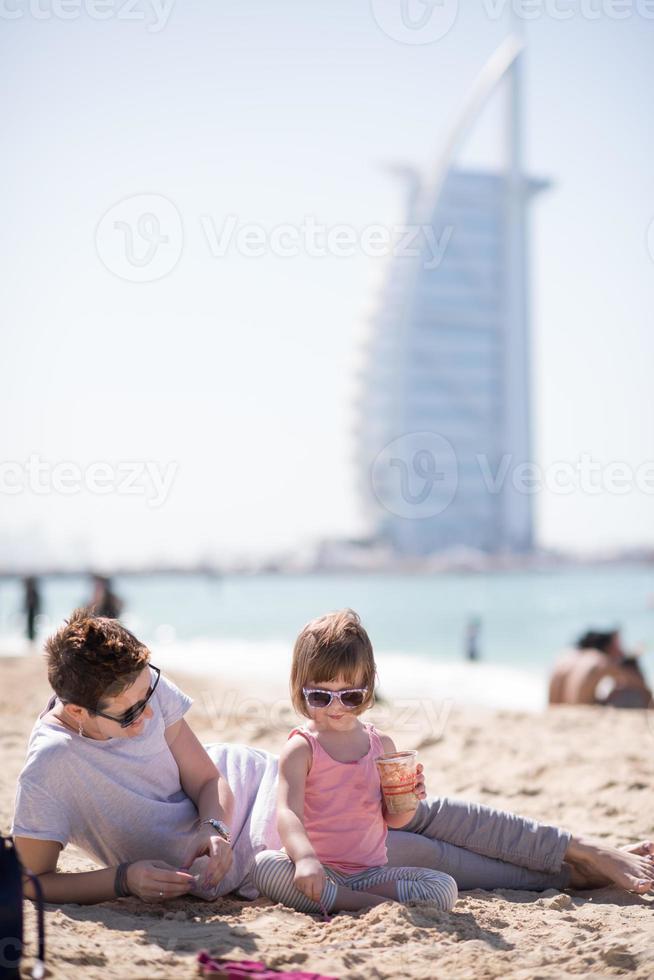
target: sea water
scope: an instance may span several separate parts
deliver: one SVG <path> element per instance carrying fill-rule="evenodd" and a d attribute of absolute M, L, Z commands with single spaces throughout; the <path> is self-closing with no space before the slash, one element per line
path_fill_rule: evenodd
<path fill-rule="evenodd" d="M 543 571 L 419 574 L 228 575 L 223 577 L 196 575 L 154 575 L 115 577 L 113 586 L 125 603 L 123 621 L 151 647 L 153 663 L 225 678 L 269 680 L 276 691 L 286 684 L 294 636 L 306 621 L 327 611 L 348 606 L 359 612 L 376 649 L 382 693 L 395 697 L 451 698 L 457 702 L 536 710 L 546 703 L 547 677 L 556 654 L 588 628 L 621 628 L 626 649 L 645 646 L 644 669 L 654 681 L 654 571 L 646 565 L 607 564 L 595 566 L 569 566 Z M 39 643 L 74 607 L 88 601 L 91 591 L 89 579 L 72 577 L 41 579 L 43 613 L 39 620 Z M 19 580 L 0 580 L 0 654 L 15 654 L 29 649 L 22 637 L 22 592 Z M 480 660 L 471 664 L 465 657 L 467 623 L 474 617 L 481 621 L 478 643 Z"/>

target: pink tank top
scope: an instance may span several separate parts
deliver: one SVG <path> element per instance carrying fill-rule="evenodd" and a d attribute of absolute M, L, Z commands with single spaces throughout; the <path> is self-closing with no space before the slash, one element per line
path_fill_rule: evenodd
<path fill-rule="evenodd" d="M 305 728 L 296 728 L 288 735 L 301 734 L 312 748 L 312 761 L 305 785 L 304 814 L 304 827 L 320 862 L 345 873 L 353 873 L 387 864 L 386 838 L 387 828 L 382 813 L 382 796 L 379 776 L 374 759 L 385 752 L 379 734 L 371 724 L 363 723 L 369 735 L 369 749 L 365 756 L 354 762 L 340 762 L 332 758 L 321 745 L 314 733 Z"/>

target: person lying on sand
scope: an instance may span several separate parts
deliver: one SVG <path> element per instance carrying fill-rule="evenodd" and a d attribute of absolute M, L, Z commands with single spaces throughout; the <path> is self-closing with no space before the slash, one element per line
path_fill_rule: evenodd
<path fill-rule="evenodd" d="M 46 902 L 90 904 L 132 894 L 145 902 L 162 902 L 189 893 L 211 901 L 230 892 L 251 899 L 258 895 L 251 874 L 257 852 L 282 847 L 276 827 L 277 759 L 272 753 L 236 744 L 201 745 L 184 717 L 193 702 L 150 662 L 150 650 L 119 622 L 79 610 L 46 643 L 48 677 L 54 693 L 36 721 L 29 739 L 26 762 L 18 781 L 12 832 L 22 863 L 39 877 Z M 640 894 L 654 889 L 654 843 L 648 840 L 619 850 L 562 829 L 475 803 L 444 797 L 422 799 L 413 817 L 399 829 L 388 831 L 388 866 L 431 868 L 452 876 L 461 890 L 505 888 L 535 890 L 596 887 L 613 883 Z M 96 871 L 57 872 L 59 853 L 71 842 L 100 865 Z M 26 884 L 26 896 L 33 897 L 31 886 Z"/>
<path fill-rule="evenodd" d="M 618 707 L 649 707 L 652 700 L 652 695 L 636 659 L 627 657 L 624 652 L 619 631 L 601 632 L 592 630 L 580 638 L 576 648 L 565 652 L 555 664 L 549 687 L 549 704 L 610 705 Z M 600 697 L 598 687 L 606 680 L 613 680 L 613 687 L 608 696 Z"/>

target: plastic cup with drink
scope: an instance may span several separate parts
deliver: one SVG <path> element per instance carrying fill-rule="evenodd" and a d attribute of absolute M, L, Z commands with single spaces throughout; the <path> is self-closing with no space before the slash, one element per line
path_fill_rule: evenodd
<path fill-rule="evenodd" d="M 405 750 L 386 754 L 376 758 L 376 763 L 380 776 L 382 791 L 387 812 L 395 814 L 414 810 L 419 803 L 419 799 L 414 790 L 417 778 L 417 750 Z"/>

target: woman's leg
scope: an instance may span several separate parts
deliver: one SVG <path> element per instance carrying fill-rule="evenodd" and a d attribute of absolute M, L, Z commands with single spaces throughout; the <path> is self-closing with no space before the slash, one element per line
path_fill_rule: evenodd
<path fill-rule="evenodd" d="M 654 891 L 654 842 L 647 840 L 620 848 L 611 847 L 588 838 L 574 836 L 566 853 L 566 860 L 573 864 L 573 877 L 570 884 L 574 887 L 584 889 L 616 884 L 624 889 L 641 894 Z"/>
<path fill-rule="evenodd" d="M 560 828 L 481 804 L 446 797 L 428 799 L 421 802 L 412 820 L 400 830 L 422 835 L 431 839 L 449 843 L 484 856 L 536 871 L 554 874 L 560 872 L 572 835 Z"/>
<path fill-rule="evenodd" d="M 461 847 L 414 833 L 393 830 L 388 833 L 387 846 L 389 867 L 424 867 L 448 873 L 462 891 L 478 888 L 489 890 L 500 888 L 540 891 L 552 888 L 565 889 L 570 883 L 571 869 L 565 863 L 557 874 L 534 871 L 496 859 L 484 856 Z"/>
<path fill-rule="evenodd" d="M 433 798 L 421 802 L 412 820 L 399 831 L 391 831 L 388 836 L 389 860 L 390 864 L 434 867 L 452 874 L 461 889 L 478 887 L 489 888 L 507 887 L 534 890 L 571 887 L 592 888 L 614 883 L 627 890 L 643 893 L 654 890 L 654 843 L 646 841 L 618 849 L 586 838 L 574 837 L 563 829 L 479 804 L 448 798 Z"/>

